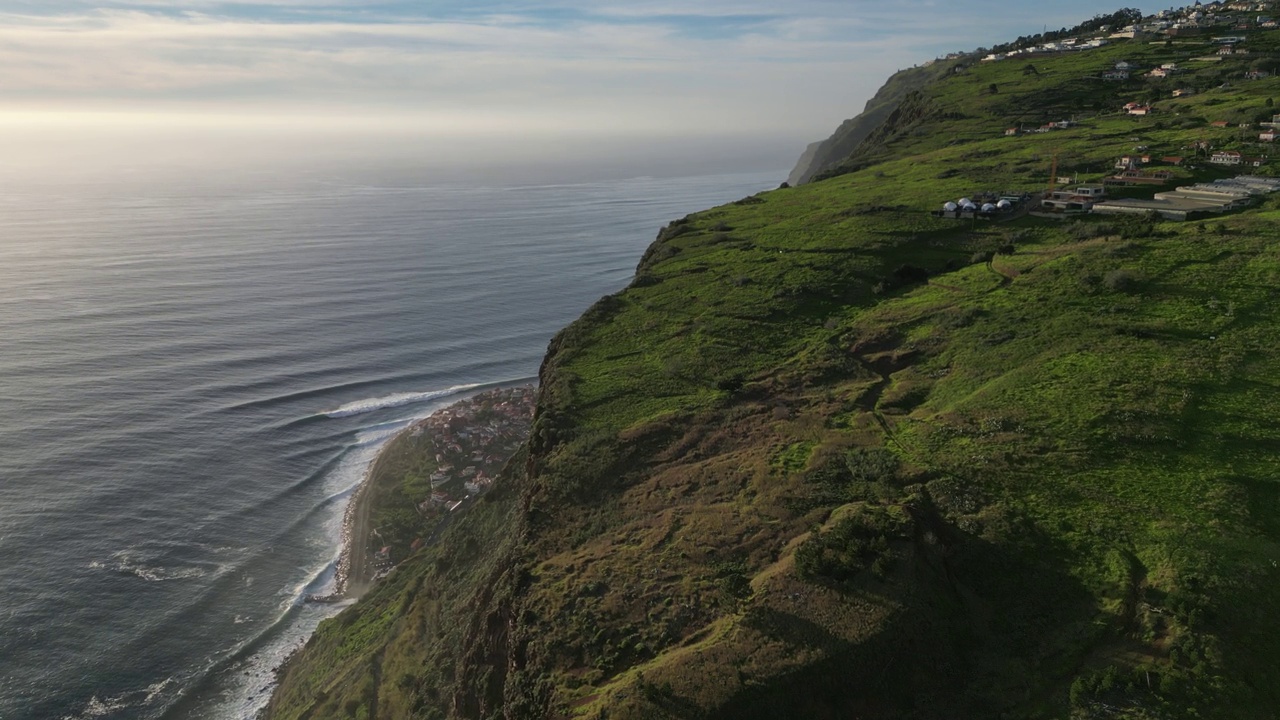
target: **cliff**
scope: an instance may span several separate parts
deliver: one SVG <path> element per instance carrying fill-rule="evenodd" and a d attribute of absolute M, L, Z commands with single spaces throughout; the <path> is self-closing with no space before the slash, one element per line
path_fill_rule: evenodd
<path fill-rule="evenodd" d="M 323 626 L 282 673 L 269 718 L 1087 718 L 1265 718 L 1280 704 L 1280 433 L 1277 429 L 1280 260 L 1273 241 L 1280 200 L 1265 195 L 1243 210 L 1178 223 L 1143 215 L 1040 218 L 1021 212 L 955 219 L 930 214 L 949 199 L 1043 191 L 1051 168 L 1097 181 L 1138 144 L 1155 157 L 1186 155 L 1168 169 L 1178 186 L 1234 175 L 1182 146 L 1252 150 L 1236 128 L 1214 129 L 1213 120 L 1254 121 L 1280 92 L 1276 78 L 1216 89 L 1248 68 L 1243 58 L 1197 65 L 1175 82 L 1204 92 L 1175 100 L 1160 90 L 1152 115 L 1129 118 L 1120 106 L 1154 89 L 1147 81 L 1103 82 L 1098 71 L 1122 59 L 1149 67 L 1186 58 L 1178 45 L 1116 43 L 1100 49 L 1019 62 L 982 63 L 912 87 L 825 180 L 753 196 L 670 223 L 642 259 L 630 288 L 601 300 L 553 340 L 545 358 L 531 437 L 483 498 L 352 607 Z M 1006 138 L 1004 129 L 1075 117 L 1068 128 Z M 1256 33 L 1249 40 L 1256 53 L 1280 52 L 1280 33 Z M 1116 190 L 1122 196 L 1151 197 L 1150 186 Z"/>
<path fill-rule="evenodd" d="M 796 186 L 809 182 L 835 170 L 854 153 L 868 136 L 883 124 L 908 94 L 925 86 L 957 68 L 960 63 L 953 61 L 943 61 L 924 67 L 915 67 L 895 73 L 865 105 L 861 114 L 844 121 L 828 139 L 809 144 L 786 180 L 789 185 Z"/>

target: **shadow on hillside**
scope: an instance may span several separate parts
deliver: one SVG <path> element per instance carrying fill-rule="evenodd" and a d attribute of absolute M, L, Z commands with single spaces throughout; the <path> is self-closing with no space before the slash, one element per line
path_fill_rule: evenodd
<path fill-rule="evenodd" d="M 935 536 L 945 538 L 941 546 L 926 546 L 917 541 L 917 551 L 909 567 L 893 575 L 891 591 L 905 607 L 879 631 L 855 643 L 845 639 L 829 628 L 792 613 L 772 608 L 754 608 L 744 620 L 744 626 L 795 647 L 820 650 L 826 659 L 775 677 L 752 682 L 726 705 L 704 716 L 716 720 L 747 720 L 785 717 L 824 718 L 916 718 L 997 717 L 1032 702 L 1040 702 L 1060 689 L 1066 701 L 1064 680 L 1076 669 L 1077 660 L 1098 637 L 1090 628 L 1098 610 L 1093 598 L 1079 582 L 1058 569 L 1063 564 L 1052 561 L 1061 552 L 1048 537 L 1032 531 L 1014 542 L 998 544 L 967 535 L 950 526 L 935 528 Z"/>

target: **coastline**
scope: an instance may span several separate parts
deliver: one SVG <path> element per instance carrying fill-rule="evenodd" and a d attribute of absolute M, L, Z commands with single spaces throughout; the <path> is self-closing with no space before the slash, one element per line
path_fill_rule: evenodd
<path fill-rule="evenodd" d="M 388 448 L 405 433 L 424 422 L 420 420 L 414 422 L 390 438 L 379 450 L 377 455 L 365 470 L 344 511 L 340 534 L 340 553 L 335 570 L 333 600 L 337 601 L 359 597 L 349 587 L 353 561 L 359 544 L 359 552 L 367 553 L 367 518 L 369 510 L 368 496 L 371 478 L 375 476 Z M 364 538 L 364 542 L 358 542 L 356 538 Z M 321 598 L 308 598 L 316 601 Z"/>
<path fill-rule="evenodd" d="M 376 553 L 373 540 L 376 535 L 380 542 L 389 542 L 374 525 L 373 516 L 378 507 L 377 486 L 396 455 L 414 455 L 422 447 L 404 447 L 412 439 L 425 446 L 440 445 L 466 458 L 499 459 L 504 463 L 511 453 L 502 453 L 517 430 L 522 443 L 532 419 L 532 406 L 537 388 L 532 384 L 494 388 L 463 397 L 410 424 L 386 441 L 365 471 L 344 511 L 340 536 L 341 549 L 335 570 L 334 589 L 329 595 L 306 597 L 309 602 L 339 602 L 358 599 L 390 568 L 390 543 Z M 437 524 L 466 502 L 481 494 L 492 480 L 482 469 L 471 473 L 476 466 L 456 467 L 440 463 L 442 454 L 436 453 L 431 487 L 463 484 L 468 493 L 459 500 L 434 491 L 419 504 L 417 498 L 410 498 L 425 518 L 422 537 L 430 535 L 432 519 Z M 487 425 L 481 425 L 483 413 L 496 407 L 504 411 L 498 418 L 507 420 L 504 433 L 495 430 L 491 417 Z M 434 515 L 421 509 L 430 503 L 448 510 Z"/>

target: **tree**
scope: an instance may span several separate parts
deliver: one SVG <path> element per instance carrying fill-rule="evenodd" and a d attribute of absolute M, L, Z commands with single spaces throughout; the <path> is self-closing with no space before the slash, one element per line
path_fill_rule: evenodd
<path fill-rule="evenodd" d="M 991 83 L 988 88 L 989 94 L 998 94 L 998 87 L 996 83 Z"/>

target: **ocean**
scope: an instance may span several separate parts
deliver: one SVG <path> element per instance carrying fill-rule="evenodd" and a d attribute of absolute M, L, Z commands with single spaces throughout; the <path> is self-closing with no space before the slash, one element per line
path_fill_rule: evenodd
<path fill-rule="evenodd" d="M 785 172 L 545 183 L 405 181 L 403 173 L 361 171 L 357 177 L 331 169 L 234 175 L 185 172 L 6 176 L 0 179 L 0 563 L 0 719 L 250 718 L 270 696 L 272 669 L 338 606 L 300 602 L 331 584 L 344 505 L 379 447 L 399 429 L 471 391 L 534 378 L 550 337 L 602 295 L 623 288 L 660 226 L 673 218 L 776 186 Z"/>

